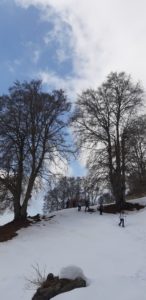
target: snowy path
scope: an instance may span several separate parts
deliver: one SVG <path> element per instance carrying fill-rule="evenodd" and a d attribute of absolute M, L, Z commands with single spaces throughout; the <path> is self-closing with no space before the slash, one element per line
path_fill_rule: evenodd
<path fill-rule="evenodd" d="M 62 267 L 70 265 L 76 265 L 82 268 L 85 274 L 90 279 L 90 284 L 87 288 L 75 290 L 65 294 L 60 295 L 54 298 L 58 300 L 118 300 L 144 300 L 146 293 L 146 209 L 142 211 L 130 213 L 127 217 L 127 225 L 124 229 L 118 227 L 118 216 L 106 214 L 100 217 L 98 213 L 89 214 L 82 212 L 77 212 L 74 208 L 57 213 L 56 217 L 50 221 L 39 223 L 30 228 L 21 230 L 18 237 L 0 245 L 0 299 L 5 300 L 31 300 L 34 290 L 27 290 L 25 287 L 26 282 L 25 277 L 31 278 L 33 273 L 32 266 L 38 264 L 42 270 L 46 267 L 47 273 L 52 272 L 57 275 Z"/>

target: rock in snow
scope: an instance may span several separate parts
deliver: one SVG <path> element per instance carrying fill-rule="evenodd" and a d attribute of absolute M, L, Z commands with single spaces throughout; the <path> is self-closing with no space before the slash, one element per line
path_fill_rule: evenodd
<path fill-rule="evenodd" d="M 64 278 L 60 278 L 57 276 L 55 276 L 51 273 L 48 275 L 46 281 L 45 280 L 41 287 L 37 289 L 37 291 L 34 295 L 32 299 L 33 300 L 48 300 L 62 293 L 64 293 L 72 290 L 77 288 L 86 287 L 86 283 L 85 279 L 81 278 L 84 276 L 82 271 L 80 268 L 73 266 L 69 266 L 71 267 L 63 268 L 64 272 L 61 273 L 65 274 L 65 276 L 69 275 L 73 277 L 74 277 L 74 279 Z"/>

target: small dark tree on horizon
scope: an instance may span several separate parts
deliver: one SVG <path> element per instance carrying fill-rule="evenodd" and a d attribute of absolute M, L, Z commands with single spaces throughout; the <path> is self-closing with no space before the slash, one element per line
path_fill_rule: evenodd
<path fill-rule="evenodd" d="M 30 198 L 37 178 L 44 176 L 44 171 L 47 165 L 48 167 L 47 172 L 49 175 L 49 166 L 56 162 L 56 158 L 62 159 L 62 157 L 67 160 L 69 152 L 69 146 L 66 141 L 66 128 L 68 124 L 68 119 L 67 115 L 70 110 L 71 105 L 67 100 L 66 96 L 62 90 L 57 90 L 50 93 L 44 92 L 43 93 L 41 81 L 33 81 L 21 83 L 17 82 L 9 90 L 9 94 L 1 97 L 0 100 L 0 183 L 4 191 L 6 190 L 11 195 L 14 211 L 14 220 L 27 219 L 27 211 L 28 203 Z"/>
<path fill-rule="evenodd" d="M 128 137 L 127 128 L 131 121 L 134 117 L 143 100 L 143 91 L 139 83 L 134 84 L 131 79 L 132 78 L 123 72 L 121 73 L 114 73 L 110 73 L 106 80 L 97 90 L 89 89 L 83 92 L 78 98 L 72 120 L 72 124 L 76 138 L 77 146 L 85 151 L 86 150 L 87 161 L 88 169 L 97 180 L 102 178 L 110 183 L 112 193 L 118 207 L 122 207 L 125 200 L 125 188 L 126 190 L 125 182 L 127 146 Z"/>

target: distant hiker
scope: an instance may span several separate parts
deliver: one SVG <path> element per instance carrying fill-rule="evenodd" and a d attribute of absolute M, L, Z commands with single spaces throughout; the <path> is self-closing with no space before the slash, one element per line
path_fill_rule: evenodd
<path fill-rule="evenodd" d="M 104 200 L 103 195 L 101 195 L 98 200 L 98 203 L 99 205 L 97 209 L 99 212 L 101 216 L 103 212 L 103 202 Z"/>
<path fill-rule="evenodd" d="M 125 227 L 125 226 L 124 222 L 125 224 L 124 219 L 124 211 L 121 211 L 120 214 L 120 221 L 118 225 L 124 227 Z"/>
<path fill-rule="evenodd" d="M 104 214 L 103 213 L 103 204 L 101 202 L 99 208 L 100 215 Z"/>
<path fill-rule="evenodd" d="M 66 209 L 69 208 L 69 198 L 66 203 Z"/>
<path fill-rule="evenodd" d="M 89 211 L 89 200 L 85 200 L 85 213 L 88 209 Z"/>
<path fill-rule="evenodd" d="M 81 203 L 79 201 L 77 207 L 78 205 L 78 211 L 81 211 Z"/>

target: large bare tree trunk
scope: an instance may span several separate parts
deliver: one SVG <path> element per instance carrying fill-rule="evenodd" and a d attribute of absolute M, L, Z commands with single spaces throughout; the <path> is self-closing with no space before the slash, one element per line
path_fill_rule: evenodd
<path fill-rule="evenodd" d="M 14 201 L 14 220 L 17 221 L 21 219 L 21 208 L 20 204 L 16 198 Z"/>

